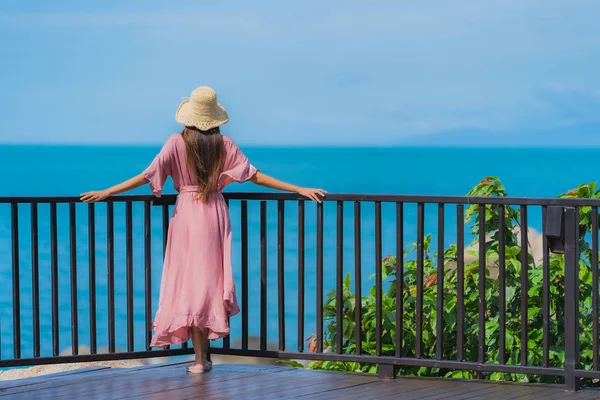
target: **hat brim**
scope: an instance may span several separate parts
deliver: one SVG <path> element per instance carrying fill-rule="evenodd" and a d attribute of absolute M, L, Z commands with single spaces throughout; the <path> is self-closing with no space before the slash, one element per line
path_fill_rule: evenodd
<path fill-rule="evenodd" d="M 191 126 L 203 131 L 209 130 L 226 124 L 229 120 L 229 118 L 224 108 L 219 103 L 217 108 L 211 110 L 210 115 L 199 115 L 192 110 L 189 100 L 184 100 L 180 105 L 176 113 L 176 121 L 181 124 L 187 126 Z"/>

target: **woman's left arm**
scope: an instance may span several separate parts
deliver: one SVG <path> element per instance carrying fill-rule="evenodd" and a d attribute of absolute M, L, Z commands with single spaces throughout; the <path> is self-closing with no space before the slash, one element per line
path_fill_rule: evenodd
<path fill-rule="evenodd" d="M 258 185 L 270 188 L 284 191 L 295 192 L 316 202 L 321 203 L 320 197 L 325 197 L 327 192 L 321 189 L 305 188 L 296 186 L 279 180 L 257 171 L 250 179 L 250 181 Z"/>
<path fill-rule="evenodd" d="M 144 173 L 141 173 L 119 184 L 104 190 L 98 191 L 92 191 L 85 193 L 81 195 L 80 200 L 87 203 L 90 203 L 104 200 L 108 197 L 128 191 L 144 185 L 149 182 L 145 177 Z"/>

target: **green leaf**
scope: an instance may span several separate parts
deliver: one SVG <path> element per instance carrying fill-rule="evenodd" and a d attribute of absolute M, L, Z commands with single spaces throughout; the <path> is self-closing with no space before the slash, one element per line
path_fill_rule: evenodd
<path fill-rule="evenodd" d="M 507 303 L 510 303 L 513 299 L 516 293 L 516 287 L 510 286 L 505 288 L 505 292 L 506 298 Z"/>
<path fill-rule="evenodd" d="M 541 309 L 540 307 L 532 307 L 528 308 L 528 319 L 532 319 L 535 315 L 539 313 Z"/>
<path fill-rule="evenodd" d="M 304 369 L 304 365 L 303 365 L 296 361 L 292 360 L 277 360 L 276 363 L 286 365 L 295 368 Z"/>

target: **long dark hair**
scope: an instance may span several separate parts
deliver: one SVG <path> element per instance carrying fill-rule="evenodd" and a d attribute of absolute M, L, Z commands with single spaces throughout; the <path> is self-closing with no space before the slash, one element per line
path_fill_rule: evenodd
<path fill-rule="evenodd" d="M 218 127 L 206 131 L 202 131 L 194 127 L 185 127 L 181 134 L 186 145 L 187 153 L 187 161 L 191 170 L 195 174 L 198 185 L 198 194 L 201 200 L 206 203 L 211 192 L 217 190 L 219 176 L 223 166 L 225 157 L 225 151 L 223 138 Z"/>

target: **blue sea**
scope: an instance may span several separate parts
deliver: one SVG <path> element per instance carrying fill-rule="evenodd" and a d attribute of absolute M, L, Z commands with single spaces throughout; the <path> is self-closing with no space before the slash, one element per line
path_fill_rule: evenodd
<path fill-rule="evenodd" d="M 409 147 L 405 148 L 318 148 L 242 147 L 250 161 L 264 173 L 294 184 L 322 188 L 331 193 L 351 193 L 464 195 L 486 175 L 499 176 L 511 196 L 554 197 L 582 183 L 600 180 L 600 149 L 470 148 Z M 0 146 L 1 196 L 76 196 L 83 192 L 108 187 L 139 173 L 151 162 L 160 146 L 6 146 Z M 0 336 L 0 358 L 13 358 L 13 309 L 10 205 L 0 204 Z M 289 201 L 285 210 L 285 308 L 287 347 L 293 350 L 297 347 L 298 289 L 297 204 Z M 33 351 L 31 232 L 30 207 L 22 204 L 19 208 L 19 239 L 22 357 L 32 357 Z M 89 298 L 87 205 L 79 204 L 76 208 L 77 313 L 79 346 L 89 346 Z M 68 350 L 71 345 L 70 259 L 68 205 L 58 205 L 58 237 L 60 350 Z M 40 285 L 41 356 L 52 355 L 51 338 L 50 231 L 48 204 L 39 204 L 39 263 Z M 98 348 L 107 347 L 108 341 L 106 246 L 107 227 L 105 204 L 96 206 L 96 275 Z M 122 203 L 115 206 L 115 271 L 116 345 L 118 349 L 126 349 L 125 210 Z M 144 312 L 143 206 L 137 203 L 133 208 L 134 316 L 135 350 L 145 350 Z M 260 297 L 259 204 L 249 202 L 249 329 L 252 336 L 259 335 Z M 271 347 L 275 347 L 278 334 L 277 293 L 277 204 L 268 202 L 268 339 Z M 306 261 L 305 338 L 315 331 L 315 269 L 316 221 L 314 204 L 306 204 Z M 362 215 L 362 236 L 363 294 L 374 284 L 370 276 L 375 270 L 373 204 L 364 203 Z M 325 293 L 334 288 L 336 259 L 336 205 L 328 202 L 325 206 L 324 275 Z M 161 209 L 155 206 L 152 211 L 152 295 L 153 313 L 157 306 L 161 273 L 162 241 Z M 353 271 L 354 265 L 352 204 L 345 204 L 343 260 L 345 273 Z M 230 204 L 234 239 L 233 262 L 239 297 L 241 280 L 240 209 L 238 201 Z M 383 257 L 395 253 L 395 205 L 383 204 Z M 416 205 L 406 204 L 403 239 L 407 245 L 416 241 Z M 443 233 L 446 245 L 456 241 L 456 215 L 454 206 L 447 206 Z M 437 243 L 437 206 L 426 206 L 425 232 L 432 235 L 432 243 Z M 232 318 L 232 344 L 241 339 L 241 315 Z M 227 191 L 255 192 L 265 190 L 248 183 L 228 186 Z M 533 228 L 540 230 L 540 210 L 533 207 L 528 220 Z M 132 193 L 150 194 L 149 187 L 142 187 Z M 175 193 L 170 185 L 164 193 Z"/>

